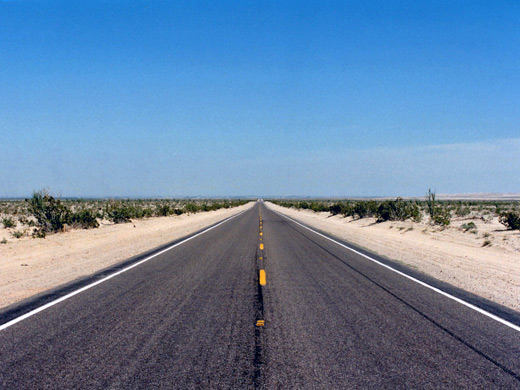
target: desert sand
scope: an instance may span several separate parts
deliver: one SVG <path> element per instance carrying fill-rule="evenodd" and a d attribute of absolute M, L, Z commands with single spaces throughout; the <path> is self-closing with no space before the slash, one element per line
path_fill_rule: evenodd
<path fill-rule="evenodd" d="M 88 275 L 156 247 L 195 232 L 219 221 L 252 207 L 255 203 L 251 202 L 245 205 L 234 208 L 178 216 L 158 217 L 121 224 L 114 224 L 104 221 L 99 228 L 88 230 L 72 230 L 48 236 L 44 239 L 35 239 L 28 237 L 12 239 L 6 244 L 0 244 L 0 308 L 12 304 L 36 294 Z"/>
<path fill-rule="evenodd" d="M 330 213 L 291 209 L 267 203 L 268 207 L 305 224 L 362 247 L 387 258 L 397 261 L 440 280 L 520 312 L 520 232 L 508 230 L 498 222 L 497 218 L 490 220 L 454 218 L 450 227 L 444 229 L 430 225 L 427 221 L 417 223 L 409 221 L 375 223 L 374 217 L 358 220 L 341 216 L 331 216 Z M 477 228 L 476 233 L 466 232 L 459 227 L 466 222 L 474 222 Z M 482 246 L 488 240 L 488 245 Z"/>

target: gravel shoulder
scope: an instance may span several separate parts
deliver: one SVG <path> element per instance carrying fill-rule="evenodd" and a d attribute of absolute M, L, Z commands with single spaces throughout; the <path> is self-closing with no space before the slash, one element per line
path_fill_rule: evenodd
<path fill-rule="evenodd" d="M 495 219 L 489 221 L 458 219 L 452 220 L 452 226 L 444 229 L 432 226 L 425 222 L 391 222 L 375 223 L 375 219 L 370 218 L 355 220 L 341 216 L 331 216 L 330 213 L 291 209 L 268 203 L 268 207 L 310 226 L 367 249 L 377 254 L 399 262 L 440 280 L 520 312 L 520 232 L 508 230 Z M 460 226 L 469 221 L 475 222 L 477 228 L 475 232 L 465 232 Z M 490 243 L 483 246 L 486 241 Z"/>
<path fill-rule="evenodd" d="M 25 237 L 0 245 L 0 308 L 7 306 L 39 293 L 91 274 L 151 249 L 195 232 L 233 215 L 252 207 L 256 202 L 251 202 L 245 205 L 233 208 L 178 216 L 158 217 L 121 224 L 102 222 L 100 228 L 88 230 L 72 230 L 48 236 L 44 239 L 36 239 Z"/>

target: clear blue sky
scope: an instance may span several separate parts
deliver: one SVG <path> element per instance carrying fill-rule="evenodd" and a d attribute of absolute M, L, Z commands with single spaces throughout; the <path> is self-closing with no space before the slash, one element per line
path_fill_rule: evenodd
<path fill-rule="evenodd" d="M 520 192 L 520 1 L 270 1 L 96 1 L 0 0 L 0 196 L 25 196 L 42 187 L 64 196 L 309 195 L 332 196 L 365 195 L 422 195 L 430 186 L 440 193 L 486 192 Z"/>

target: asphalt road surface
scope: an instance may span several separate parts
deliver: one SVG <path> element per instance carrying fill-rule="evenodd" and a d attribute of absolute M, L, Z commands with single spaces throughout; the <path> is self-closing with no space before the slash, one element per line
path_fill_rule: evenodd
<path fill-rule="evenodd" d="M 0 389 L 9 389 L 400 389 L 441 388 L 460 389 L 520 389 L 520 332 L 377 264 L 271 211 L 261 202 L 251 209 L 210 230 L 159 254 L 132 268 L 0 330 Z M 0 316 L 0 323 L 14 319 L 11 312 Z"/>

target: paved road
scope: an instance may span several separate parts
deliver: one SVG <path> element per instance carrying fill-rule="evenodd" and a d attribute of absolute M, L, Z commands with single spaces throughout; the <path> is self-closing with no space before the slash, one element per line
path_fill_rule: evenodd
<path fill-rule="evenodd" d="M 437 293 L 386 269 L 276 214 L 260 204 L 223 224 L 102 283 L 0 331 L 0 389 L 251 389 L 255 388 L 276 389 L 417 388 L 520 389 L 520 333 Z M 266 272 L 266 286 L 259 285 L 261 268 Z M 259 320 L 265 320 L 265 326 L 256 326 Z"/>

